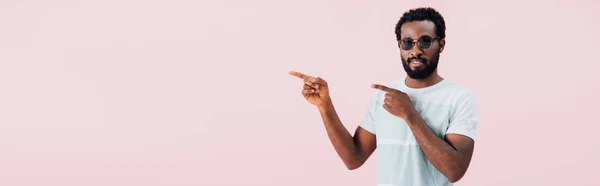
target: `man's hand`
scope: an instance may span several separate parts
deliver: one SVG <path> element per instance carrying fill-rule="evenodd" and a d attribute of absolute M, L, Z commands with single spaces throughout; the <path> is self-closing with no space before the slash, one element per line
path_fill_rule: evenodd
<path fill-rule="evenodd" d="M 328 86 L 326 81 L 318 77 L 309 76 L 299 72 L 291 71 L 289 74 L 297 77 L 303 80 L 304 83 L 302 93 L 306 100 L 312 104 L 316 106 L 320 107 L 329 101 L 330 101 L 329 92 Z"/>
<path fill-rule="evenodd" d="M 416 111 L 410 99 L 407 94 L 396 89 L 385 87 L 387 86 L 376 84 L 372 84 L 372 88 L 378 89 L 386 92 L 383 106 L 390 114 L 394 115 L 403 119 L 408 119 L 408 117 L 416 113 Z"/>

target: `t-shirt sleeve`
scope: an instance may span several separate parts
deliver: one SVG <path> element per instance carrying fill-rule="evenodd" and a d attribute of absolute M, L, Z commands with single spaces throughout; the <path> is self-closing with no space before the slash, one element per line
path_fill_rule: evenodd
<path fill-rule="evenodd" d="M 377 90 L 372 96 L 367 105 L 365 114 L 364 114 L 362 122 L 360 123 L 360 127 L 368 131 L 373 134 L 377 133 L 376 132 L 375 123 L 375 119 L 376 113 L 378 109 L 378 95 Z"/>
<path fill-rule="evenodd" d="M 464 135 L 473 139 L 474 141 L 476 138 L 476 130 L 479 124 L 479 111 L 478 104 L 476 98 L 472 92 L 468 92 L 461 97 L 457 103 L 448 128 L 446 133 L 448 134 L 451 133 Z"/>

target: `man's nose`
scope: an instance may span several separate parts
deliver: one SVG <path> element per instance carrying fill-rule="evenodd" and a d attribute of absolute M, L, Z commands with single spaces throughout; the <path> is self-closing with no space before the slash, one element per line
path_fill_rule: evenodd
<path fill-rule="evenodd" d="M 409 51 L 409 53 L 411 57 L 419 57 L 423 54 L 423 50 L 417 45 L 419 44 L 415 42 L 414 44 L 413 42 L 413 46 Z"/>

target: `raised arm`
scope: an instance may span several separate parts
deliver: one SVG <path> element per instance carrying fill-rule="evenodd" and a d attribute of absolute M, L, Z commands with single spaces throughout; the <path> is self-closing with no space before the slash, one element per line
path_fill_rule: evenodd
<path fill-rule="evenodd" d="M 330 100 L 329 103 L 325 103 L 324 106 L 320 107 L 319 108 L 328 136 L 336 151 L 345 164 L 348 169 L 353 170 L 363 165 L 370 156 L 376 150 L 376 136 L 361 127 L 357 127 L 353 136 L 349 133 L 340 120 Z"/>
<path fill-rule="evenodd" d="M 298 72 L 290 72 L 290 74 L 303 80 L 304 83 L 302 93 L 306 100 L 317 107 L 320 113 L 329 138 L 335 150 L 342 160 L 348 169 L 353 170 L 363 165 L 371 154 L 375 151 L 376 145 L 376 140 L 375 135 L 360 127 L 356 129 L 353 136 L 342 123 L 337 113 L 330 97 L 327 82 L 321 78 L 309 76 Z"/>

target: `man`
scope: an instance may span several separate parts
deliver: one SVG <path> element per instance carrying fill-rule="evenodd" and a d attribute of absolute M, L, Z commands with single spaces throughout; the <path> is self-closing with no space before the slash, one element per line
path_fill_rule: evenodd
<path fill-rule="evenodd" d="M 433 8 L 416 8 L 404 13 L 398 22 L 395 29 L 401 60 L 408 77 L 386 85 L 375 84 L 371 87 L 377 90 L 370 101 L 364 118 L 352 136 L 340 121 L 330 97 L 327 82 L 323 79 L 306 75 L 298 72 L 289 72 L 305 81 L 302 93 L 307 100 L 318 108 L 322 117 L 329 139 L 348 169 L 352 170 L 360 167 L 377 148 L 378 152 L 378 186 L 445 186 L 452 185 L 464 176 L 470 163 L 473 151 L 477 125 L 479 121 L 478 108 L 474 94 L 468 89 L 456 83 L 441 77 L 437 71 L 439 56 L 445 45 L 445 23 L 443 17 Z"/>

